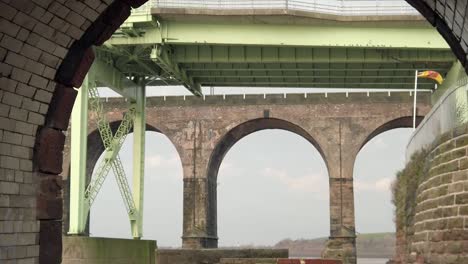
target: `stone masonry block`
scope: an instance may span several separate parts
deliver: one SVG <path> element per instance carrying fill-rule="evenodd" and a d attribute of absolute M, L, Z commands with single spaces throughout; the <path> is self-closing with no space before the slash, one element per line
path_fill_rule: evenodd
<path fill-rule="evenodd" d="M 39 264 L 60 264 L 62 259 L 61 260 L 62 246 L 62 221 L 41 221 L 40 225 L 39 248 Z"/>
<path fill-rule="evenodd" d="M 40 186 L 39 191 L 37 198 L 37 220 L 58 220 L 62 218 L 63 210 L 63 200 L 61 195 L 63 186 L 62 179 L 61 175 L 40 174 L 39 185 Z"/>
<path fill-rule="evenodd" d="M 95 55 L 92 48 L 88 48 L 84 53 L 82 58 L 79 64 L 74 73 L 71 83 L 72 86 L 77 88 L 81 87 L 82 84 L 84 79 L 90 68 L 95 58 Z"/>
<path fill-rule="evenodd" d="M 50 128 L 44 127 L 40 131 L 36 141 L 36 151 L 35 156 L 37 168 L 42 172 L 54 174 L 60 174 L 62 171 L 63 153 L 62 155 L 65 139 L 65 135 L 61 131 Z"/>
<path fill-rule="evenodd" d="M 95 23 L 97 27 L 100 26 L 104 26 L 102 29 L 102 33 L 95 40 L 95 45 L 101 45 L 112 36 L 112 35 L 125 20 L 130 16 L 131 10 L 130 6 L 126 3 L 118 1 L 116 1 L 108 7 L 105 12 L 102 16 L 102 24 Z"/>
<path fill-rule="evenodd" d="M 80 43 L 74 43 L 71 47 L 67 55 L 60 66 L 56 74 L 55 78 L 57 82 L 70 87 L 80 87 L 95 58 L 92 48 L 87 48 L 80 45 Z"/>
<path fill-rule="evenodd" d="M 75 100 L 77 95 L 77 91 L 71 87 L 69 87 L 59 84 L 57 84 L 52 100 L 49 107 L 47 119 L 48 121 L 48 126 L 64 131 L 66 131 L 68 127 L 69 121 Z"/>

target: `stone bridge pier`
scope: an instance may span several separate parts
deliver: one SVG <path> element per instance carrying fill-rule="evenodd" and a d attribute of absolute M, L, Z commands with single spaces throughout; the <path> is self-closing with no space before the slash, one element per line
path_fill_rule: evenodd
<path fill-rule="evenodd" d="M 218 243 L 217 226 L 217 174 L 223 158 L 234 144 L 247 135 L 265 129 L 280 129 L 289 131 L 303 137 L 318 150 L 325 162 L 329 173 L 330 209 L 330 239 L 323 253 L 324 257 L 343 259 L 348 263 L 356 263 L 354 200 L 353 185 L 353 168 L 356 157 L 362 147 L 375 136 L 390 129 L 412 126 L 413 98 L 408 92 L 401 93 L 341 94 L 308 94 L 284 95 L 208 96 L 204 98 L 186 97 L 153 97 L 147 99 L 147 129 L 162 133 L 168 137 L 177 150 L 182 162 L 184 178 L 183 183 L 183 223 L 182 246 L 186 248 L 216 248 Z M 91 112 L 88 142 L 88 172 L 90 176 L 97 159 L 104 150 Z M 109 99 L 104 103 L 105 111 L 113 129 L 117 129 L 127 104 L 121 99 Z M 418 123 L 430 109 L 430 94 L 423 94 L 418 95 Z"/>

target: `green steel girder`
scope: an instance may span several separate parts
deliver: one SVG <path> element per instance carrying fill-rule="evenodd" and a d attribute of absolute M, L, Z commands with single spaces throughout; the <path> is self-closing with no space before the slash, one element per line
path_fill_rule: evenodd
<path fill-rule="evenodd" d="M 113 46 L 106 43 L 105 46 L 97 48 L 97 58 L 104 61 L 128 77 L 143 76 L 157 76 L 161 74 L 161 70 L 150 58 L 152 46 L 145 45 L 127 46 Z"/>
<path fill-rule="evenodd" d="M 456 60 L 450 49 L 440 50 L 433 50 L 423 49 L 411 50 L 387 48 L 388 49 L 368 48 L 361 48 L 355 47 L 351 48 L 305 47 L 282 47 L 260 46 L 248 46 L 194 45 L 173 45 L 173 61 L 176 63 L 243 63 L 262 63 L 266 64 L 273 63 L 379 63 L 381 64 L 392 63 L 452 62 Z"/>
<path fill-rule="evenodd" d="M 197 96 L 202 96 L 200 84 L 196 83 L 193 79 L 186 74 L 185 70 L 181 69 L 177 63 L 173 61 L 173 56 L 171 56 L 171 51 L 169 47 L 161 45 L 156 45 L 151 53 L 151 59 L 157 63 L 166 73 L 170 75 L 170 79 L 175 79 L 179 81 L 190 91 Z"/>
<path fill-rule="evenodd" d="M 73 107 L 71 119 L 71 145 L 70 192 L 69 228 L 68 234 L 76 235 L 83 234 L 86 228 L 86 221 L 90 207 L 84 202 L 84 195 L 86 187 L 86 171 L 87 139 L 88 133 L 87 129 L 82 129 L 88 125 L 88 91 L 89 87 L 95 85 L 94 75 L 92 71 L 86 75 L 86 76 L 80 89 L 78 89 L 78 94 Z"/>
<path fill-rule="evenodd" d="M 267 63 L 213 63 L 184 63 L 180 66 L 190 71 L 188 72 L 200 72 L 221 71 L 225 72 L 240 71 L 266 71 L 270 72 L 281 71 L 283 72 L 288 71 L 302 72 L 301 71 L 313 72 L 332 71 L 344 71 L 348 72 L 355 71 L 360 71 L 364 72 L 369 71 L 404 71 L 413 73 L 416 69 L 421 70 L 428 69 L 440 71 L 447 71 L 453 63 L 453 61 L 447 62 L 399 62 L 380 64 L 382 63 L 366 63 L 362 62 L 354 63 Z"/>
<path fill-rule="evenodd" d="M 86 77 L 72 112 L 73 117 L 71 141 L 72 145 L 71 151 L 72 157 L 70 187 L 70 227 L 69 234 L 79 235 L 85 232 L 87 218 L 91 207 L 109 172 L 113 171 L 130 220 L 131 228 L 134 238 L 141 238 L 142 234 L 143 212 L 144 166 L 144 132 L 146 127 L 145 116 L 145 84 L 144 77 L 138 77 L 139 85 L 135 95 L 135 102 L 130 103 L 129 110 L 125 113 L 121 123 L 114 135 L 103 111 L 102 101 L 97 88 L 95 78 L 98 73 L 94 67 Z M 88 107 L 94 115 L 105 150 L 103 159 L 98 165 L 90 183 L 86 187 L 86 160 L 87 132 L 86 128 L 88 123 Z M 134 191 L 130 188 L 119 153 L 122 145 L 133 125 L 135 134 L 134 153 Z"/>
<path fill-rule="evenodd" d="M 143 233 L 144 186 L 145 154 L 145 142 L 146 120 L 146 80 L 140 78 L 141 89 L 138 90 L 137 99 L 135 106 L 135 116 L 133 126 L 133 173 L 132 177 L 133 185 L 132 192 L 133 190 L 133 199 L 135 207 L 138 213 L 136 218 L 131 221 L 131 230 L 134 238 L 138 238 L 142 237 Z"/>
<path fill-rule="evenodd" d="M 325 22 L 319 25 L 297 24 L 250 23 L 230 21 L 189 21 L 165 20 L 157 17 L 160 27 L 146 27 L 144 36 L 132 38 L 115 37 L 108 41 L 113 45 L 130 45 L 153 44 L 195 44 L 199 43 L 219 45 L 247 45 L 280 46 L 339 47 L 391 48 L 412 49 L 416 48 L 433 49 L 449 49 L 448 45 L 436 30 L 430 26 L 413 23 L 402 26 L 400 21 L 390 21 L 385 25 L 374 26 L 370 24 L 366 25 L 333 24 Z"/>
<path fill-rule="evenodd" d="M 445 74 L 455 58 L 446 43 L 435 30 L 421 23 L 403 23 L 399 21 L 379 22 L 378 26 L 373 24 L 339 23 L 325 20 L 308 24 L 257 23 L 252 20 L 234 19 L 225 21 L 219 18 L 190 18 L 190 22 L 182 17 L 169 18 L 156 16 L 157 23 L 150 25 L 144 23 L 138 24 L 138 29 L 146 32 L 142 35 L 135 37 L 115 36 L 108 43 L 109 47 L 131 51 L 141 47 L 153 47 L 150 57 L 161 70 L 152 76 L 158 82 L 177 83 L 182 84 L 194 93 L 199 95 L 200 85 L 217 86 L 327 87 L 334 88 L 408 88 L 413 81 L 414 70 L 431 69 Z M 141 65 L 131 64 L 122 58 L 125 66 L 118 66 L 125 72 L 124 67 L 144 70 Z M 429 81 L 421 80 L 421 87 L 432 88 L 433 84 Z"/>
<path fill-rule="evenodd" d="M 104 160 L 98 166 L 95 174 L 87 188 L 84 194 L 84 198 L 88 209 L 89 210 L 105 180 L 110 170 L 112 169 L 114 173 L 130 219 L 132 220 L 136 218 L 136 210 L 131 193 L 123 167 L 122 163 L 118 155 L 121 147 L 127 135 L 130 131 L 135 117 L 135 107 L 133 104 L 125 114 L 122 121 L 115 134 L 113 135 L 108 122 L 103 112 L 102 103 L 97 88 L 92 86 L 88 88 L 89 96 L 89 107 L 98 116 L 96 116 L 98 128 L 105 148 Z"/>
<path fill-rule="evenodd" d="M 93 64 L 91 70 L 96 73 L 96 79 L 97 83 L 101 86 L 109 87 L 110 88 L 122 96 L 129 99 L 131 101 L 135 101 L 136 89 L 139 89 L 138 85 L 128 78 L 118 70 L 114 67 L 108 64 L 101 60 L 96 59 Z"/>

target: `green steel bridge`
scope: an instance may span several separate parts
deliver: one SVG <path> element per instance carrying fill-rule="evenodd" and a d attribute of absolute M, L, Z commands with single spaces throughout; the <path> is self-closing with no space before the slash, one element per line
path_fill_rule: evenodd
<path fill-rule="evenodd" d="M 142 237 L 143 188 L 144 174 L 145 86 L 182 85 L 196 95 L 201 95 L 201 87 L 223 86 L 228 87 L 334 88 L 357 89 L 407 90 L 414 89 L 415 71 L 428 69 L 439 71 L 443 76 L 455 65 L 456 60 L 449 47 L 439 34 L 415 11 L 400 1 L 372 1 L 366 0 L 336 1 L 248 0 L 230 1 L 160 0 L 151 2 L 134 11 L 109 41 L 95 50 L 96 59 L 79 93 L 72 117 L 72 139 L 70 213 L 70 234 L 80 234 L 84 232 L 89 210 L 109 171 L 114 170 L 128 212 L 134 238 Z M 98 168 L 90 184 L 86 186 L 86 153 L 87 125 L 88 107 L 98 114 L 98 126 L 106 149 L 105 158 Z M 129 100 L 129 108 L 117 133 L 112 133 L 103 113 L 97 87 L 109 87 Z M 134 151 L 133 190 L 129 186 L 118 153 L 125 137 L 132 129 L 134 133 Z M 421 79 L 417 89 L 432 90 L 436 88 L 432 81 Z"/>
<path fill-rule="evenodd" d="M 350 15 L 345 16 L 333 14 L 331 7 L 315 6 L 315 9 L 298 8 L 293 4 L 301 1 L 233 1 L 234 6 L 216 4 L 228 1 L 178 1 L 162 0 L 151 2 L 137 9 L 105 45 L 97 50 L 99 72 L 105 68 L 124 77 L 145 75 L 152 85 L 183 85 L 196 94 L 200 94 L 200 86 L 342 88 L 413 89 L 414 70 L 434 69 L 445 75 L 455 60 L 447 44 L 437 32 L 420 16 L 403 6 L 399 9 L 362 7 L 360 14 L 356 6 L 344 8 Z M 420 81 L 420 89 L 432 89 L 435 85 L 430 81 Z M 373 1 L 343 1 L 348 2 L 377 2 Z M 392 14 L 391 9 L 401 13 Z M 180 8 L 187 5 L 192 8 Z M 286 8 L 283 3 L 290 4 Z M 249 2 L 256 5 L 251 7 Z"/>

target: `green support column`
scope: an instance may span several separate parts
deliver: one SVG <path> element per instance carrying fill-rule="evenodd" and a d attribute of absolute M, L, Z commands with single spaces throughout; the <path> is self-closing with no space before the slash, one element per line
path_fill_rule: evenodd
<path fill-rule="evenodd" d="M 72 124 L 71 129 L 71 163 L 70 186 L 70 201 L 69 234 L 79 235 L 80 234 L 84 234 L 86 226 L 86 222 L 89 209 L 84 199 L 84 195 L 86 187 L 86 170 L 87 148 L 88 114 L 88 93 L 89 85 L 93 85 L 94 79 L 89 73 L 85 79 L 82 86 L 78 91 L 78 95 L 73 108 L 71 120 Z"/>
<path fill-rule="evenodd" d="M 145 141 L 146 119 L 145 111 L 146 105 L 145 84 L 143 78 L 141 81 L 141 88 L 136 90 L 136 110 L 134 122 L 133 163 L 133 198 L 136 210 L 137 210 L 136 219 L 131 220 L 131 224 L 132 236 L 136 239 L 141 238 L 143 233 L 143 217 L 144 183 L 145 150 Z"/>

